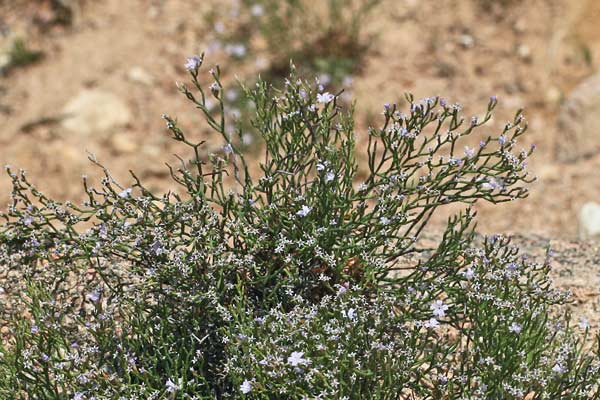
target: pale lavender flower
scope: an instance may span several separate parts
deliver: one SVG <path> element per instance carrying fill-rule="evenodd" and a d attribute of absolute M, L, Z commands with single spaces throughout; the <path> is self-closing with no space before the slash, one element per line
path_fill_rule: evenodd
<path fill-rule="evenodd" d="M 509 331 L 515 333 L 519 334 L 522 330 L 522 326 L 519 324 L 515 322 L 513 322 L 509 328 Z"/>
<path fill-rule="evenodd" d="M 326 104 L 332 101 L 335 97 L 334 95 L 328 92 L 324 92 L 326 93 L 318 94 L 317 95 L 317 101 L 320 103 Z"/>
<path fill-rule="evenodd" d="M 475 272 L 472 268 L 468 267 L 466 271 L 463 272 L 463 276 L 467 279 L 470 280 L 474 277 L 475 273 Z"/>
<path fill-rule="evenodd" d="M 100 297 L 100 293 L 97 291 L 93 291 L 86 296 L 90 301 L 94 302 L 94 303 L 99 301 Z"/>
<path fill-rule="evenodd" d="M 435 318 L 431 318 L 431 319 L 427 321 L 422 325 L 427 328 L 432 328 L 434 329 L 440 326 L 440 324 Z"/>
<path fill-rule="evenodd" d="M 227 143 L 227 144 L 223 146 L 223 150 L 225 154 L 230 154 L 234 152 L 232 145 L 229 143 Z"/>
<path fill-rule="evenodd" d="M 199 55 L 194 55 L 186 60 L 186 62 L 184 65 L 187 70 L 191 72 L 193 72 L 197 71 L 200 67 L 202 63 L 202 59 Z"/>
<path fill-rule="evenodd" d="M 390 219 L 385 216 L 382 216 L 380 219 L 380 223 L 383 225 L 388 225 L 391 221 Z"/>
<path fill-rule="evenodd" d="M 306 216 L 311 212 L 312 208 L 305 205 L 303 205 L 299 211 L 295 214 L 301 217 L 305 217 Z"/>
<path fill-rule="evenodd" d="M 39 330 L 38 326 L 34 324 L 34 325 L 31 326 L 31 333 L 36 334 L 40 331 Z"/>
<path fill-rule="evenodd" d="M 252 384 L 250 381 L 246 380 L 244 380 L 244 381 L 240 386 L 240 390 L 243 394 L 247 394 L 251 392 L 252 388 Z"/>
<path fill-rule="evenodd" d="M 80 392 L 76 392 L 73 397 L 72 400 L 85 400 L 84 393 Z"/>
<path fill-rule="evenodd" d="M 590 328 L 590 324 L 588 320 L 586 318 L 582 317 L 579 320 L 579 327 L 584 330 L 586 330 Z"/>
<path fill-rule="evenodd" d="M 129 198 L 132 192 L 132 188 L 127 188 L 119 193 L 118 196 L 122 198 Z"/>
<path fill-rule="evenodd" d="M 499 142 L 501 146 L 502 146 L 506 143 L 507 139 L 505 135 L 501 135 L 498 139 Z"/>
<path fill-rule="evenodd" d="M 556 363 L 551 370 L 557 374 L 562 374 L 567 371 L 566 370 L 560 363 Z"/>
<path fill-rule="evenodd" d="M 326 183 L 333 181 L 335 178 L 335 174 L 332 172 L 328 172 L 325 177 L 325 182 L 328 182 Z"/>
<path fill-rule="evenodd" d="M 304 352 L 293 351 L 291 354 L 288 358 L 287 361 L 288 364 L 294 367 L 296 367 L 299 365 L 305 365 L 309 363 L 309 360 L 303 358 Z"/>
<path fill-rule="evenodd" d="M 430 309 L 432 310 L 432 314 L 438 318 L 445 317 L 445 311 L 447 311 L 450 306 L 443 304 L 443 301 L 439 300 L 437 300 L 430 305 Z"/>
<path fill-rule="evenodd" d="M 168 393 L 173 393 L 181 389 L 179 385 L 176 384 L 169 378 L 166 383 L 166 389 Z"/>
<path fill-rule="evenodd" d="M 475 153 L 474 149 L 470 148 L 469 146 L 465 146 L 464 151 L 465 155 L 467 158 L 471 158 L 474 157 Z"/>

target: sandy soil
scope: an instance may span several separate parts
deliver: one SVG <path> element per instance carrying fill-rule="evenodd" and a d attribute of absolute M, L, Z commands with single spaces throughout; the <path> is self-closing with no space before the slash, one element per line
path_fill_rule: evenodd
<path fill-rule="evenodd" d="M 556 163 L 553 151 L 562 134 L 556 127 L 556 118 L 562 101 L 577 84 L 597 71 L 600 60 L 600 3 L 593 0 L 540 0 L 492 2 L 484 0 L 445 0 L 439 1 L 385 0 L 367 21 L 365 34 L 373 35 L 363 71 L 355 77 L 351 92 L 358 102 L 357 126 L 363 131 L 384 102 L 400 99 L 406 90 L 418 97 L 440 95 L 463 104 L 468 114 L 480 112 L 491 94 L 500 98 L 499 111 L 489 131 L 498 130 L 513 114 L 516 108 L 525 107 L 531 130 L 523 146 L 534 143 L 539 147 L 530 168 L 541 178 L 532 187 L 529 199 L 502 206 L 478 205 L 480 231 L 537 233 L 552 237 L 571 237 L 577 234 L 576 212 L 585 201 L 600 201 L 600 155 L 570 164 Z M 45 51 L 44 60 L 0 78 L 5 93 L 0 95 L 0 104 L 11 106 L 11 112 L 0 112 L 0 163 L 26 169 L 39 188 L 59 199 L 77 199 L 81 197 L 80 176 L 96 174 L 86 159 L 86 150 L 96 154 L 117 177 L 126 180 L 128 169 L 132 169 L 157 189 L 167 189 L 165 161 L 174 161 L 172 154 L 179 150 L 168 140 L 160 115 L 165 112 L 175 116 L 195 135 L 206 136 L 206 127 L 197 113 L 177 91 L 174 81 L 187 79 L 182 65 L 185 57 L 207 48 L 210 28 L 201 17 L 215 1 L 104 0 L 100 1 L 74 1 L 73 24 L 68 27 L 54 26 L 41 31 L 39 21 L 50 18 L 46 1 L 0 2 L 0 21 L 10 35 L 23 35 L 31 47 Z M 130 107 L 133 117 L 127 126 L 105 135 L 85 135 L 66 132 L 58 122 L 65 104 L 85 88 L 101 89 L 117 95 Z M 131 79 L 132 69 L 142 69 L 151 79 L 148 85 Z M 3 205 L 8 199 L 9 179 L 0 178 L 0 201 Z M 208 61 L 221 63 L 231 79 L 235 72 L 222 57 L 216 56 Z M 127 146 L 116 145 L 123 137 Z"/>

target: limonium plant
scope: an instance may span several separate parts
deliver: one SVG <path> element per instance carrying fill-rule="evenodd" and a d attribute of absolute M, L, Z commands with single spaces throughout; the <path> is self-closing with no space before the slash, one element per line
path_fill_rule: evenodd
<path fill-rule="evenodd" d="M 86 200 L 81 204 L 56 202 L 39 191 L 23 172 L 6 167 L 13 184 L 12 199 L 0 225 L 0 322 L 5 327 L 0 344 L 0 397 L 10 399 L 483 399 L 585 399 L 599 398 L 600 363 L 586 323 L 573 324 L 563 308 L 570 296 L 554 288 L 549 277 L 551 257 L 540 260 L 528 259 L 501 234 L 482 239 L 475 234 L 472 204 L 478 201 L 497 203 L 525 198 L 530 178 L 525 165 L 534 148 L 517 151 L 517 142 L 527 129 L 521 111 L 494 136 L 485 128 L 498 101 L 492 97 L 480 118 L 464 118 L 460 106 L 436 97 L 417 101 L 408 94 L 406 107 L 385 103 L 380 125 L 360 136 L 354 128 L 353 112 L 338 105 L 339 95 L 300 78 L 294 70 L 279 91 L 262 81 L 242 91 L 256 106 L 251 125 L 262 142 L 262 155 L 258 161 L 245 157 L 241 124 L 231 133 L 225 115 L 226 100 L 218 66 L 205 73 L 202 55 L 185 62 L 192 83 L 178 87 L 201 113 L 223 150 L 207 154 L 203 141 L 184 132 L 174 117 L 163 115 L 169 133 L 187 152 L 178 165 L 167 166 L 178 189 L 162 194 L 151 192 L 133 172 L 130 185 L 121 185 L 97 159 L 90 158 L 105 174 L 97 185 L 83 178 Z M 434 211 L 449 204 L 464 204 L 464 210 L 451 217 L 434 247 L 421 241 Z M 206 106 L 209 100 L 218 104 L 216 112 Z"/>

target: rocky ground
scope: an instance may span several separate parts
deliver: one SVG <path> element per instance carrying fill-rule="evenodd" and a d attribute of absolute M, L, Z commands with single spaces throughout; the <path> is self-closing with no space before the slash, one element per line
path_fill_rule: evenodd
<path fill-rule="evenodd" d="M 573 242 L 579 231 L 577 216 L 583 203 L 600 200 L 600 120 L 600 79 L 596 76 L 600 62 L 600 2 L 593 0 L 530 0 L 526 1 L 452 0 L 430 1 L 384 0 L 366 21 L 364 34 L 370 37 L 363 67 L 354 77 L 349 91 L 358 103 L 357 123 L 359 135 L 376 120 L 383 103 L 399 100 L 406 90 L 418 97 L 440 95 L 463 104 L 467 113 L 481 113 L 490 95 L 497 95 L 500 100 L 499 110 L 489 129 L 493 134 L 521 107 L 525 108 L 531 130 L 522 147 L 536 142 L 538 150 L 530 167 L 540 178 L 531 188 L 531 198 L 501 206 L 477 205 L 481 232 L 519 233 L 525 247 L 535 253 L 552 238 L 556 238 L 557 281 L 575 292 L 581 311 L 591 319 L 598 315 L 599 247 L 592 242 Z M 160 115 L 165 112 L 177 117 L 193 136 L 209 140 L 209 146 L 217 147 L 198 114 L 177 91 L 174 81 L 187 79 L 183 66 L 185 57 L 213 47 L 211 32 L 215 29 L 203 17 L 218 1 L 107 0 L 101 1 L 63 0 L 67 10 L 54 7 L 56 0 L 0 2 L 0 69 L 4 68 L 0 83 L 0 163 L 25 168 L 38 187 L 59 200 L 81 198 L 80 175 L 99 176 L 87 161 L 87 151 L 95 154 L 119 179 L 127 180 L 130 168 L 157 190 L 170 188 L 164 161 L 173 162 L 177 148 L 168 140 Z M 6 55 L 20 37 L 29 49 L 42 51 L 41 58 L 24 67 L 7 68 Z M 208 54 L 208 62 L 221 62 L 228 82 L 237 74 L 248 77 L 257 69 L 251 56 L 246 63 L 232 64 L 221 52 Z M 3 177 L 0 181 L 0 203 L 7 203 L 10 181 Z M 442 223 L 446 215 L 441 215 L 434 223 Z"/>

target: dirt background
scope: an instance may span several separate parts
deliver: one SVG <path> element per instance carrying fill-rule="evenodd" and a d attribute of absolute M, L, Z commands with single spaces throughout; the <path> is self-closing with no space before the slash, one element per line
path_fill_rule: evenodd
<path fill-rule="evenodd" d="M 555 275 L 560 285 L 574 291 L 576 312 L 590 320 L 594 329 L 600 325 L 600 274 L 597 267 L 600 257 L 598 243 L 574 241 L 578 231 L 577 215 L 582 203 L 600 200 L 600 153 L 568 162 L 559 161 L 561 151 L 574 139 L 556 122 L 573 90 L 600 69 L 600 0 L 384 0 L 365 22 L 365 33 L 370 43 L 361 72 L 355 75 L 348 90 L 357 101 L 357 121 L 359 138 L 380 112 L 383 103 L 398 101 L 407 90 L 419 98 L 438 95 L 463 105 L 467 115 L 482 113 L 490 95 L 497 95 L 501 103 L 488 130 L 496 135 L 519 107 L 525 108 L 530 130 L 522 146 L 538 145 L 529 168 L 540 178 L 532 185 L 529 199 L 498 206 L 478 204 L 480 232 L 515 233 L 517 242 L 528 252 L 539 256 L 548 243 L 557 250 Z M 183 66 L 186 57 L 211 47 L 211 30 L 202 16 L 219 2 L 215 0 L 133 0 L 63 1 L 73 11 L 68 26 L 56 22 L 58 17 L 49 0 L 0 0 L 0 50 L 17 37 L 24 38 L 30 48 L 44 52 L 44 59 L 0 76 L 0 164 L 26 169 L 38 188 L 58 200 L 82 199 L 81 175 L 96 176 L 100 173 L 89 164 L 86 152 L 94 153 L 118 179 L 128 182 L 128 169 L 134 170 L 151 187 L 161 191 L 171 188 L 164 162 L 175 162 L 173 154 L 181 151 L 167 136 L 161 113 L 175 115 L 190 134 L 216 148 L 222 144 L 209 136 L 202 118 L 178 91 L 174 82 L 188 79 Z M 129 117 L 121 126 L 102 133 L 66 130 L 63 122 L 65 106 L 85 90 L 99 90 L 114 97 L 129 110 Z M 223 54 L 209 54 L 208 63 L 221 63 L 227 81 L 240 72 L 252 74 L 256 60 L 231 65 Z M 4 175 L 0 179 L 0 205 L 9 200 L 10 180 Z M 439 227 L 446 216 L 443 212 L 433 223 Z"/>
<path fill-rule="evenodd" d="M 187 79 L 183 64 L 186 57 L 210 47 L 210 27 L 202 16 L 218 1 L 134 0 L 62 1 L 72 9 L 72 22 L 67 26 L 54 22 L 58 18 L 49 1 L 0 0 L 0 26 L 5 44 L 16 36 L 25 38 L 28 47 L 44 51 L 43 60 L 0 76 L 0 163 L 26 169 L 38 187 L 57 199 L 81 199 L 80 175 L 98 175 L 87 159 L 86 151 L 93 153 L 119 178 L 127 183 L 130 168 L 156 189 L 169 189 L 165 161 L 174 162 L 172 154 L 180 151 L 167 137 L 161 113 L 176 116 L 188 130 L 199 137 L 206 135 L 206 126 L 199 115 L 178 92 L 174 81 Z M 518 107 L 525 107 L 530 130 L 522 147 L 534 143 L 539 147 L 530 165 L 539 180 L 531 186 L 531 198 L 495 207 L 479 204 L 479 229 L 483 232 L 534 233 L 556 238 L 577 236 L 577 210 L 587 201 L 600 201 L 600 154 L 566 163 L 556 161 L 556 151 L 569 137 L 556 124 L 562 105 L 576 86 L 597 72 L 600 62 L 600 0 L 442 0 L 436 1 L 384 0 L 364 23 L 370 44 L 361 73 L 355 75 L 349 90 L 358 103 L 357 120 L 360 134 L 380 111 L 382 104 L 400 99 L 407 90 L 418 98 L 439 95 L 464 105 L 467 114 L 482 112 L 490 95 L 497 95 L 500 103 L 489 133 L 497 133 Z M 66 104 L 86 89 L 97 89 L 114 95 L 130 109 L 130 118 L 123 126 L 102 134 L 68 131 L 61 123 Z M 208 62 L 222 64 L 228 80 L 238 73 L 221 54 L 208 56 Z M 7 176 L 0 178 L 0 204 L 7 202 L 10 186 Z M 234 65 L 246 73 L 254 68 L 251 57 L 246 65 Z"/>

